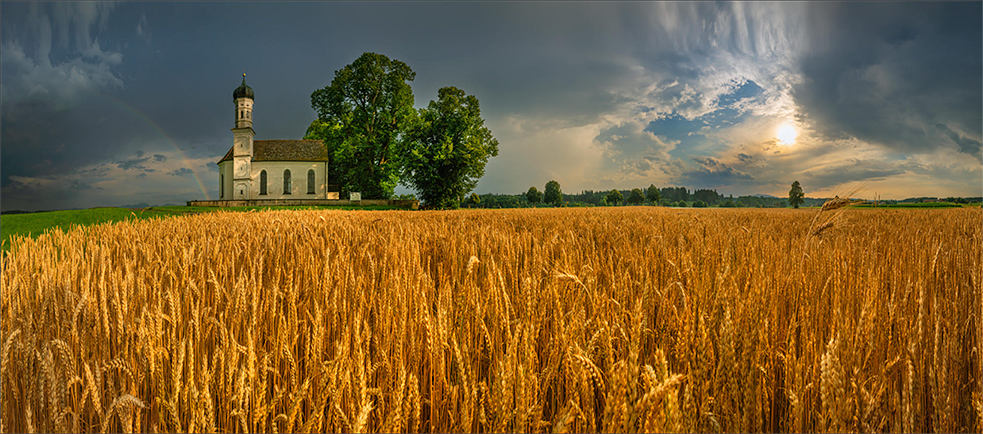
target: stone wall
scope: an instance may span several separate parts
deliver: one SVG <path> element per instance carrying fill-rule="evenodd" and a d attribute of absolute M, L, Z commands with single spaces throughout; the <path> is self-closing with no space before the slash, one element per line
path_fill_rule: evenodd
<path fill-rule="evenodd" d="M 243 207 L 266 206 L 378 206 L 394 206 L 406 209 L 419 209 L 419 201 L 415 200 L 389 200 L 383 199 L 354 201 L 335 199 L 251 199 L 249 200 L 199 200 L 187 201 L 187 206 L 222 207 Z"/>

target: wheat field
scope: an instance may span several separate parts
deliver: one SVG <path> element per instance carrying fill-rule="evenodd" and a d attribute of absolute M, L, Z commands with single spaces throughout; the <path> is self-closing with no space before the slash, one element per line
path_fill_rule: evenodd
<path fill-rule="evenodd" d="M 983 430 L 981 251 L 981 210 L 817 210 L 672 209 L 645 207 L 409 212 L 277 211 L 261 213 L 220 213 L 51 231 L 34 240 L 16 237 L 2 261 L 2 364 L 0 368 L 1 431 L 434 432 L 876 431 L 961 432 Z"/>

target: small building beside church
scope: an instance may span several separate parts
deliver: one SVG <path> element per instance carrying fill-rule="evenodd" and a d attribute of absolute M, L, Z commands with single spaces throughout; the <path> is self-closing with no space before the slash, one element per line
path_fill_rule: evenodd
<path fill-rule="evenodd" d="M 219 200 L 252 200 L 275 199 L 313 200 L 318 199 L 338 199 L 338 192 L 328 192 L 328 155 L 326 146 L 319 140 L 254 140 L 253 120 L 254 90 L 246 84 L 244 73 L 242 84 L 233 91 L 235 123 L 232 146 L 219 162 Z"/>

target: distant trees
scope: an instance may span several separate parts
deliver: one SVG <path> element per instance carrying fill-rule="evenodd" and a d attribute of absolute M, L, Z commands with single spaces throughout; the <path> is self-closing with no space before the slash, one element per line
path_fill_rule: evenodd
<path fill-rule="evenodd" d="M 701 200 L 698 200 L 694 202 L 693 207 L 696 208 L 704 208 L 708 207 L 708 204 L 705 202 Z"/>
<path fill-rule="evenodd" d="M 560 185 L 557 181 L 551 180 L 546 184 L 544 192 L 544 196 L 543 200 L 545 203 L 552 204 L 555 206 L 562 206 L 563 202 L 563 197 Z"/>
<path fill-rule="evenodd" d="M 690 195 L 688 190 L 684 187 L 665 187 L 660 190 L 662 198 L 663 198 L 672 202 L 682 201 L 686 201 L 690 200 Z"/>
<path fill-rule="evenodd" d="M 529 189 L 526 193 L 526 198 L 528 202 L 535 205 L 543 200 L 543 194 L 539 191 L 534 186 L 529 188 Z"/>
<path fill-rule="evenodd" d="M 480 205 L 481 201 L 480 197 L 476 193 L 473 193 L 464 201 L 464 205 L 470 208 L 478 207 Z"/>
<path fill-rule="evenodd" d="M 608 205 L 617 205 L 624 202 L 624 197 L 620 191 L 613 189 L 606 196 L 605 200 Z"/>
<path fill-rule="evenodd" d="M 661 195 L 659 189 L 654 186 L 654 184 L 650 184 L 650 185 L 646 190 L 645 195 L 646 199 L 650 201 L 654 205 L 658 205 L 661 199 Z"/>
<path fill-rule="evenodd" d="M 629 204 L 636 205 L 640 204 L 644 202 L 645 198 L 640 188 L 635 188 L 631 190 L 631 191 L 627 201 Z"/>
<path fill-rule="evenodd" d="M 704 189 L 700 189 L 695 191 L 692 196 L 696 200 L 702 201 L 709 205 L 713 205 L 717 203 L 723 197 L 714 190 Z"/>
<path fill-rule="evenodd" d="M 797 209 L 804 201 L 804 194 L 798 181 L 796 180 L 791 184 L 791 188 L 789 192 L 789 197 L 788 201 L 790 205 Z"/>

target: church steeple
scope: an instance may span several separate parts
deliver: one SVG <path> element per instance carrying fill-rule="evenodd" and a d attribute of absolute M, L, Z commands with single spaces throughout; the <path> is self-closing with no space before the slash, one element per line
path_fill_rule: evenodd
<path fill-rule="evenodd" d="M 245 82 L 245 72 L 242 83 L 233 93 L 236 114 L 235 128 L 232 129 L 233 135 L 233 199 L 238 200 L 249 199 L 252 195 L 251 185 L 253 176 L 251 166 L 253 154 L 253 138 L 255 133 L 252 127 L 253 90 Z"/>
<path fill-rule="evenodd" d="M 235 104 L 235 128 L 252 128 L 252 108 L 254 100 L 254 94 L 253 89 L 246 84 L 245 79 L 245 73 L 243 73 L 243 80 L 240 86 L 234 90 L 233 97 Z"/>

